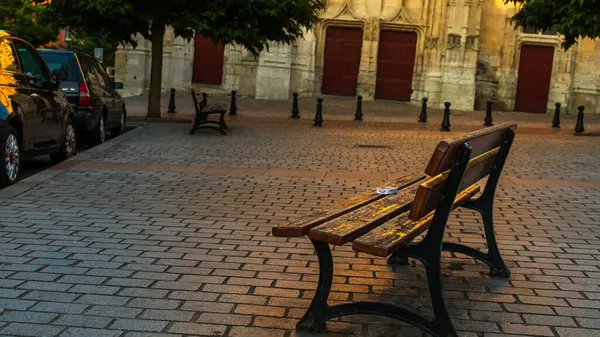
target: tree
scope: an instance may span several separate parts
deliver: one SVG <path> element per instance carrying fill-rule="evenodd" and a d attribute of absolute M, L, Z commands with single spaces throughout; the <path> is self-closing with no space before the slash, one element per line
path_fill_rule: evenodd
<path fill-rule="evenodd" d="M 74 28 L 91 32 L 101 32 L 112 40 L 135 45 L 134 34 L 140 34 L 152 43 L 152 58 L 148 107 L 148 117 L 160 118 L 160 95 L 162 76 L 163 50 L 163 42 L 166 26 L 172 26 L 176 35 L 190 40 L 197 34 L 212 38 L 216 42 L 240 44 L 256 55 L 267 48 L 269 41 L 291 43 L 303 35 L 304 30 L 311 28 L 318 20 L 317 12 L 324 7 L 325 0 L 52 0 L 47 17 Z"/>
<path fill-rule="evenodd" d="M 565 36 L 564 48 L 568 49 L 580 38 L 596 38 L 600 37 L 600 1 L 594 0 L 506 0 L 506 3 L 513 3 L 519 6 L 519 12 L 511 19 L 516 26 L 527 27 L 532 27 L 542 31 L 547 29 L 551 29 Z"/>
<path fill-rule="evenodd" d="M 118 45 L 117 41 L 110 40 L 105 36 L 98 36 L 98 33 L 94 36 L 89 35 L 87 32 L 77 32 L 70 28 L 69 33 L 71 38 L 68 42 L 68 48 L 73 49 L 77 48 L 85 51 L 88 53 L 93 55 L 94 49 L 98 47 L 103 48 L 104 55 L 103 56 L 103 65 L 108 66 L 115 66 L 115 55 Z"/>
<path fill-rule="evenodd" d="M 0 29 L 10 31 L 21 37 L 36 46 L 40 46 L 56 40 L 59 31 L 59 27 L 53 23 L 40 22 L 39 17 L 41 17 L 48 8 L 44 5 L 36 5 L 33 0 L 2 0 L 0 3 Z"/>

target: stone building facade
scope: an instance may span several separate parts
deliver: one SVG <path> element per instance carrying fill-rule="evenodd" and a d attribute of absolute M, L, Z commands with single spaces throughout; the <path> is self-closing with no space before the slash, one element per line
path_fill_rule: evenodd
<path fill-rule="evenodd" d="M 509 19 L 517 10 L 502 0 L 329 0 L 318 24 L 293 45 L 273 44 L 258 57 L 235 45 L 214 46 L 201 37 L 189 42 L 168 31 L 165 40 L 163 76 L 163 88 L 186 90 L 193 86 L 209 92 L 228 92 L 235 88 L 240 95 L 264 99 L 288 99 L 294 91 L 303 96 L 315 96 L 325 94 L 354 96 L 361 95 L 366 99 L 390 99 L 410 101 L 417 105 L 423 97 L 428 97 L 430 105 L 441 107 L 445 101 L 450 101 L 455 109 L 482 109 L 488 100 L 493 100 L 497 109 L 544 113 L 552 110 L 558 101 L 571 113 L 577 105 L 584 104 L 588 113 L 600 113 L 600 41 L 583 40 L 565 52 L 561 47 L 562 38 L 554 34 L 516 30 Z M 140 94 L 149 86 L 150 42 L 140 39 L 137 49 L 123 48 L 117 52 L 116 77 L 125 83 L 127 94 Z"/>

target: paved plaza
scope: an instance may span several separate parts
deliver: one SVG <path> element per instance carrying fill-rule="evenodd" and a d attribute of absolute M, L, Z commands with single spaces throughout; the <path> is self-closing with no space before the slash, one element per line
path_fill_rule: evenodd
<path fill-rule="evenodd" d="M 437 122 L 425 125 L 376 121 L 357 122 L 326 118 L 325 128 L 313 128 L 308 120 L 295 121 L 266 114 L 256 117 L 228 117 L 229 136 L 206 130 L 188 136 L 188 123 L 142 124 L 132 131 L 0 192 L 0 309 L 0 336 L 158 336 L 305 337 L 314 335 L 296 332 L 294 326 L 310 303 L 318 281 L 318 265 L 310 240 L 274 238 L 270 232 L 274 224 L 315 210 L 400 175 L 421 173 L 439 140 L 478 128 L 479 119 L 460 118 L 452 133 L 441 133 Z M 496 195 L 495 222 L 501 251 L 513 275 L 510 280 L 489 278 L 487 267 L 463 256 L 445 255 L 442 269 L 445 294 L 451 317 L 461 337 L 540 336 L 569 337 L 600 336 L 600 136 L 574 137 L 570 126 L 557 131 L 538 121 L 524 119 Z M 334 249 L 335 275 L 331 302 L 375 300 L 400 304 L 427 314 L 432 311 L 423 266 L 413 260 L 410 267 L 390 267 L 384 259 L 357 253 L 345 246 Z M 350 316 L 328 323 L 325 336 L 423 336 L 419 330 L 388 319 L 365 316 Z M 483 247 L 482 222 L 473 212 L 461 209 L 452 214 L 446 239 Z"/>

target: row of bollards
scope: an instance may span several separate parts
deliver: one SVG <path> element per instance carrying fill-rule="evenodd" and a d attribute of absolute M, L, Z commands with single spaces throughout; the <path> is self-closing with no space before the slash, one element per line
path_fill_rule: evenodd
<path fill-rule="evenodd" d="M 574 131 L 576 135 L 580 135 L 585 132 L 584 123 L 584 113 L 585 107 L 582 105 L 577 108 L 578 110 L 576 124 Z M 560 128 L 561 120 L 560 122 L 561 103 L 555 103 L 555 110 L 554 117 L 552 123 L 552 128 Z"/>
<path fill-rule="evenodd" d="M 451 130 L 450 113 L 451 102 L 444 102 L 444 114 L 440 130 L 447 132 Z M 584 124 L 584 106 L 578 106 L 577 120 L 575 128 L 575 134 L 580 135 L 585 131 Z M 319 127 L 323 125 L 323 97 L 317 98 L 317 108 L 314 121 L 314 125 Z M 493 118 L 492 113 L 493 101 L 488 101 L 486 105 L 486 112 L 483 125 L 487 127 L 493 126 Z M 291 118 L 296 119 L 300 119 L 300 112 L 298 100 L 299 93 L 293 92 L 293 105 Z M 421 123 L 427 123 L 428 119 L 427 113 L 428 105 L 428 97 L 423 97 L 419 121 Z M 354 120 L 363 121 L 363 97 L 359 95 L 357 98 L 357 103 L 355 116 Z M 237 91 L 232 89 L 231 96 L 231 100 L 229 116 L 237 116 Z M 556 103 L 554 117 L 552 123 L 552 128 L 560 128 L 561 120 L 560 121 L 561 103 Z M 168 108 L 168 113 L 176 113 L 175 95 L 176 89 L 172 88 L 170 91 L 170 96 Z M 208 103 L 208 94 L 203 91 L 200 106 L 202 110 Z"/>

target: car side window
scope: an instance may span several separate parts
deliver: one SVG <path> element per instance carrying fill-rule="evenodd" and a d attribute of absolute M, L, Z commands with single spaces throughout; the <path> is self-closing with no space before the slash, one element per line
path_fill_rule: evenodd
<path fill-rule="evenodd" d="M 21 72 L 20 66 L 17 55 L 14 49 L 10 39 L 6 38 L 0 40 L 0 74 L 4 70 L 12 72 L 17 73 Z"/>
<path fill-rule="evenodd" d="M 20 40 L 13 40 L 13 41 L 21 62 L 23 73 L 28 76 L 39 78 L 45 80 L 50 80 L 50 75 L 47 66 L 43 60 L 35 50 L 35 49 L 28 44 Z"/>
<path fill-rule="evenodd" d="M 82 56 L 84 57 L 80 57 L 84 74 L 89 82 L 94 86 L 104 88 L 106 85 L 105 81 L 95 68 L 94 64 L 94 60 L 86 56 Z"/>
<path fill-rule="evenodd" d="M 95 66 L 96 70 L 99 75 L 103 80 L 105 84 L 105 87 L 110 88 L 112 88 L 112 82 L 110 78 L 107 73 L 103 70 L 101 65 L 96 61 L 94 61 Z"/>
<path fill-rule="evenodd" d="M 103 75 L 95 65 L 93 68 L 94 73 L 95 72 L 98 79 L 99 85 L 104 88 L 108 86 Z"/>

